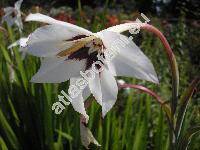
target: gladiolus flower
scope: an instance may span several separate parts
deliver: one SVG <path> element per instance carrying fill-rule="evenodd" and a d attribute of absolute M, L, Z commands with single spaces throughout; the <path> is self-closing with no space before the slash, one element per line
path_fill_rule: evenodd
<path fill-rule="evenodd" d="M 39 71 L 33 77 L 31 81 L 38 83 L 58 83 L 66 81 L 70 79 L 70 86 L 76 85 L 78 80 L 80 82 L 79 90 L 83 92 L 76 97 L 71 102 L 75 110 L 82 114 L 88 119 L 84 106 L 84 100 L 92 93 L 96 100 L 102 107 L 102 111 L 103 117 L 112 108 L 116 101 L 118 92 L 118 87 L 114 76 L 121 76 L 134 77 L 156 83 L 158 83 L 157 75 L 151 62 L 134 42 L 120 33 L 129 29 L 126 27 L 135 27 L 135 23 L 127 23 L 108 28 L 97 33 L 93 33 L 85 29 L 72 24 L 56 20 L 50 17 L 40 14 L 30 14 L 26 19 L 26 21 L 37 21 L 47 23 L 49 24 L 35 30 L 28 38 L 27 47 L 30 54 L 43 58 L 41 64 Z M 90 72 L 90 77 L 87 81 L 80 72 Z M 111 60 L 109 53 L 116 54 Z M 89 84 L 84 84 L 84 79 Z M 91 73 L 92 69 L 94 73 Z"/>
<path fill-rule="evenodd" d="M 20 32 L 22 31 L 23 27 L 23 25 L 21 17 L 21 13 L 20 8 L 23 1 L 24 0 L 20 0 L 16 2 L 14 6 L 15 7 L 8 7 L 4 8 L 4 12 L 5 14 L 2 18 L 2 23 L 5 22 L 11 27 L 12 26 L 15 24 L 18 26 Z"/>

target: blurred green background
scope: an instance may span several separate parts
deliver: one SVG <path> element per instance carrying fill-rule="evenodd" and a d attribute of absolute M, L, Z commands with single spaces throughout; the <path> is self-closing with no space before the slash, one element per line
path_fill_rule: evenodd
<path fill-rule="evenodd" d="M 59 99 L 57 97 L 61 90 L 67 90 L 68 86 L 68 82 L 60 84 L 35 84 L 28 82 L 37 71 L 40 65 L 39 59 L 32 56 L 28 56 L 22 60 L 17 47 L 10 51 L 6 47 L 21 37 L 15 27 L 9 28 L 4 23 L 4 27 L 9 31 L 7 36 L 0 32 L 0 149 L 17 149 L 32 150 L 65 149 L 76 150 L 85 148 L 81 144 L 79 126 L 79 114 L 74 111 L 70 104 L 61 115 L 55 115 L 51 108 L 52 104 Z M 79 25 L 88 29 L 94 32 L 100 31 L 101 29 L 121 23 L 127 20 L 135 20 L 137 17 L 142 20 L 139 13 L 143 13 L 151 20 L 150 23 L 161 30 L 169 42 L 176 56 L 180 73 L 180 93 L 183 92 L 195 76 L 200 75 L 200 37 L 200 21 L 199 0 L 107 0 L 103 1 L 93 0 L 84 0 L 80 1 L 70 0 L 39 0 L 29 1 L 24 0 L 21 10 L 26 15 L 31 12 L 38 12 L 49 15 L 58 19 Z M 94 101 L 88 111 L 90 118 L 88 125 L 97 140 L 102 146 L 99 148 L 91 144 L 91 149 L 114 150 L 144 150 L 146 149 L 165 150 L 169 149 L 169 137 L 167 123 L 163 112 L 160 107 L 153 98 L 136 90 L 129 90 L 121 89 L 118 96 L 117 102 L 104 119 L 101 118 L 101 107 Z M 142 31 L 133 38 L 135 42 L 153 62 L 160 81 L 160 85 L 155 85 L 151 83 L 131 78 L 118 78 L 124 80 L 128 83 L 144 85 L 157 93 L 167 100 L 171 99 L 171 77 L 169 69 L 169 65 L 161 42 L 151 34 Z M 197 88 L 193 97 L 184 121 L 184 130 L 194 124 L 200 123 L 200 99 L 199 88 Z M 26 36 L 42 24 L 36 23 L 25 23 L 23 32 L 21 36 Z M 194 135 L 188 149 L 195 150 L 200 150 L 200 135 Z M 0 7 L 13 6 L 15 1 L 11 0 L 0 0 Z M 93 100 L 92 95 L 89 99 Z"/>

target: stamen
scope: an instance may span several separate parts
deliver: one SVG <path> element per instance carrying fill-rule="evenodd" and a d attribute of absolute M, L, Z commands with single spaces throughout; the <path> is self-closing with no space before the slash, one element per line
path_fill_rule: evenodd
<path fill-rule="evenodd" d="M 57 54 L 57 56 L 62 57 L 69 55 L 84 47 L 85 46 L 85 42 L 81 41 L 82 42 L 78 42 L 78 43 L 73 45 L 73 46 L 66 50 L 62 51 Z"/>
<path fill-rule="evenodd" d="M 88 43 L 97 37 L 94 36 L 90 36 L 88 37 L 82 38 L 78 40 L 73 41 L 74 43 L 74 45 L 68 49 L 65 50 L 58 53 L 57 56 L 62 57 L 69 55 L 77 51 L 82 48 Z"/>

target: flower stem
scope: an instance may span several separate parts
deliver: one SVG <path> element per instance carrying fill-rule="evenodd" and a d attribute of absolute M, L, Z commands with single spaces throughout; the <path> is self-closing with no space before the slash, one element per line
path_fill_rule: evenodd
<path fill-rule="evenodd" d="M 165 37 L 158 29 L 151 25 L 144 23 L 141 25 L 141 29 L 143 29 L 149 31 L 153 33 L 157 36 L 158 36 L 162 43 L 165 49 L 165 51 L 167 55 L 170 65 L 172 77 L 172 99 L 171 103 L 172 115 L 174 116 L 176 110 L 178 97 L 179 78 L 179 75 L 178 68 L 174 53 L 173 52 L 168 42 Z"/>
<path fill-rule="evenodd" d="M 145 87 L 140 85 L 128 84 L 119 84 L 118 87 L 121 88 L 130 88 L 137 89 L 150 95 L 155 98 L 155 99 L 161 106 L 165 112 L 168 120 L 170 120 L 171 114 L 171 109 L 166 103 L 166 101 L 165 101 L 159 96 L 154 92 L 151 90 Z M 170 121 L 169 122 L 169 126 L 172 127 L 173 127 Z"/>
<path fill-rule="evenodd" d="M 172 93 L 171 108 L 172 112 L 171 113 L 171 123 L 172 127 L 170 131 L 170 145 L 171 149 L 174 149 L 176 144 L 176 136 L 174 132 L 175 124 L 175 114 L 177 105 L 178 97 L 179 79 L 179 73 L 177 64 L 174 53 L 173 52 L 168 42 L 165 37 L 158 29 L 151 25 L 144 23 L 141 25 L 141 29 L 143 29 L 149 31 L 153 33 L 157 36 L 158 36 L 162 43 L 165 49 L 165 51 L 167 55 L 170 65 L 172 77 Z"/>
<path fill-rule="evenodd" d="M 139 26 L 141 30 L 142 29 L 151 32 L 157 36 L 161 41 L 165 49 L 164 49 L 166 54 L 169 61 L 171 71 L 172 79 L 172 98 L 170 107 L 171 112 L 170 115 L 172 115 L 168 118 L 169 120 L 169 126 L 171 130 L 170 131 L 170 145 L 171 149 L 175 149 L 176 144 L 175 125 L 175 114 L 177 105 L 178 97 L 179 79 L 179 73 L 177 64 L 175 56 L 167 40 L 163 34 L 155 27 L 146 23 L 139 23 L 131 21 L 125 21 L 130 23 L 130 22 L 134 23 L 130 26 Z"/>
<path fill-rule="evenodd" d="M 154 97 L 159 104 L 163 105 L 165 103 L 161 98 L 161 97 L 156 94 L 156 93 L 145 87 L 140 85 L 128 84 L 123 84 L 121 85 L 122 84 L 118 85 L 120 89 L 121 88 L 132 88 L 137 89 L 146 93 Z"/>

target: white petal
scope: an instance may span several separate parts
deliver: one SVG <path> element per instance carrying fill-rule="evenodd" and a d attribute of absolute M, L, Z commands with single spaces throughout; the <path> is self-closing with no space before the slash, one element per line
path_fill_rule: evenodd
<path fill-rule="evenodd" d="M 76 77 L 80 75 L 80 71 L 84 69 L 85 67 L 85 60 L 78 61 L 72 60 L 67 60 L 67 58 L 60 58 L 52 57 L 50 58 L 44 58 L 41 63 L 41 66 L 38 72 L 32 77 L 31 82 L 42 83 L 60 83 L 66 81 L 70 78 L 72 77 Z"/>
<path fill-rule="evenodd" d="M 102 37 L 104 44 L 106 48 L 111 49 L 118 52 L 118 54 L 111 61 L 109 65 L 108 65 L 110 70 L 114 70 L 114 75 L 121 76 L 135 77 L 141 79 L 142 79 L 156 83 L 158 83 L 158 79 L 155 71 L 153 66 L 151 62 L 144 54 L 140 49 L 140 48 L 136 46 L 134 42 L 129 40 L 126 36 L 116 33 L 108 31 L 109 32 L 102 32 Z M 114 45 L 116 40 L 120 40 L 124 41 L 125 40 L 124 44 L 117 44 L 117 48 L 111 45 Z M 128 43 L 125 42 L 129 41 L 128 42 Z"/>
<path fill-rule="evenodd" d="M 23 1 L 24 0 L 20 0 L 16 2 L 15 5 L 15 9 L 20 10 L 21 5 Z"/>
<path fill-rule="evenodd" d="M 66 27 L 67 27 L 67 29 L 74 32 L 78 32 L 82 34 L 89 35 L 90 35 L 93 33 L 81 27 L 65 22 L 57 20 L 45 15 L 38 13 L 35 14 L 29 14 L 26 19 L 26 21 L 35 21 L 42 22 L 50 24 L 57 24 L 62 25 Z"/>
<path fill-rule="evenodd" d="M 84 115 L 85 119 L 86 117 L 86 122 L 88 122 L 89 118 L 89 117 L 86 112 L 84 104 L 84 100 L 82 95 L 82 91 L 77 97 L 73 98 L 72 97 L 72 101 L 71 99 L 70 101 L 75 111 L 79 112 L 80 114 Z M 78 78 L 70 78 L 70 85 L 76 85 L 76 81 L 80 78 L 76 77 Z"/>
<path fill-rule="evenodd" d="M 127 23 L 121 24 L 114 26 L 108 28 L 102 31 L 110 31 L 119 33 L 129 30 L 133 28 L 136 28 L 142 24 L 140 23 L 134 22 L 136 23 Z"/>
<path fill-rule="evenodd" d="M 105 116 L 108 111 L 112 108 L 116 101 L 118 92 L 118 89 L 116 81 L 114 77 L 109 71 L 108 69 L 104 68 L 105 69 L 101 72 L 100 77 L 101 86 L 102 96 L 102 113 L 103 117 Z"/>
<path fill-rule="evenodd" d="M 25 37 L 21 38 L 10 45 L 9 44 L 8 49 L 10 49 L 16 46 L 20 46 L 19 51 L 20 52 L 22 52 L 21 57 L 22 57 L 22 61 L 25 57 L 27 52 L 26 43 L 28 40 L 28 38 L 23 38 Z"/>
<path fill-rule="evenodd" d="M 14 18 L 9 15 L 6 15 L 2 17 L 2 23 L 5 21 L 8 25 L 10 28 L 15 22 L 15 18 Z"/>
<path fill-rule="evenodd" d="M 29 53 L 35 56 L 44 57 L 48 57 L 53 56 L 59 53 L 60 51 L 65 50 L 72 46 L 75 43 L 67 41 L 65 41 L 72 38 L 75 36 L 79 35 L 79 33 L 77 32 L 72 32 L 69 30 L 64 26 L 60 25 L 55 25 L 55 24 L 53 25 L 47 25 L 37 29 L 31 34 L 30 35 L 27 42 Z"/>
<path fill-rule="evenodd" d="M 19 40 L 20 44 L 21 47 L 26 47 L 27 45 L 28 38 L 20 38 L 20 42 Z"/>
<path fill-rule="evenodd" d="M 15 20 L 15 23 L 18 27 L 20 32 L 22 32 L 23 26 L 23 24 L 21 19 L 21 15 L 22 14 L 18 13 Z"/>
<path fill-rule="evenodd" d="M 4 9 L 5 15 L 9 15 L 15 11 L 15 8 L 11 7 L 7 7 L 5 8 Z"/>
<path fill-rule="evenodd" d="M 87 100 L 87 99 L 91 94 L 87 81 L 86 81 L 86 85 L 85 83 L 86 87 L 84 89 L 83 88 L 81 93 L 84 100 L 84 101 Z M 75 78 L 76 77 L 70 78 L 70 84 L 74 84 L 75 85 L 79 88 L 80 88 L 79 85 L 77 85 L 76 81 L 81 79 L 85 80 L 82 76 L 77 77 Z"/>
<path fill-rule="evenodd" d="M 8 49 L 11 49 L 13 47 L 18 46 L 18 45 L 22 47 L 26 47 L 27 44 L 26 43 L 28 40 L 29 39 L 24 37 L 22 38 L 21 38 L 10 45 L 9 44 Z"/>
<path fill-rule="evenodd" d="M 91 92 L 99 104 L 102 105 L 102 97 L 101 86 L 99 76 L 99 74 L 95 73 L 95 78 L 90 80 L 89 81 L 89 87 Z"/>
<path fill-rule="evenodd" d="M 88 99 L 87 98 L 91 95 L 91 93 L 88 85 L 82 92 L 82 94 L 84 101 Z"/>
<path fill-rule="evenodd" d="M 78 95 L 78 97 L 72 99 L 71 103 L 74 109 L 74 110 L 83 115 L 84 115 L 85 119 L 86 117 L 86 122 L 88 122 L 89 118 L 89 117 L 86 112 L 84 105 L 84 100 L 82 96 L 83 95 Z"/>

